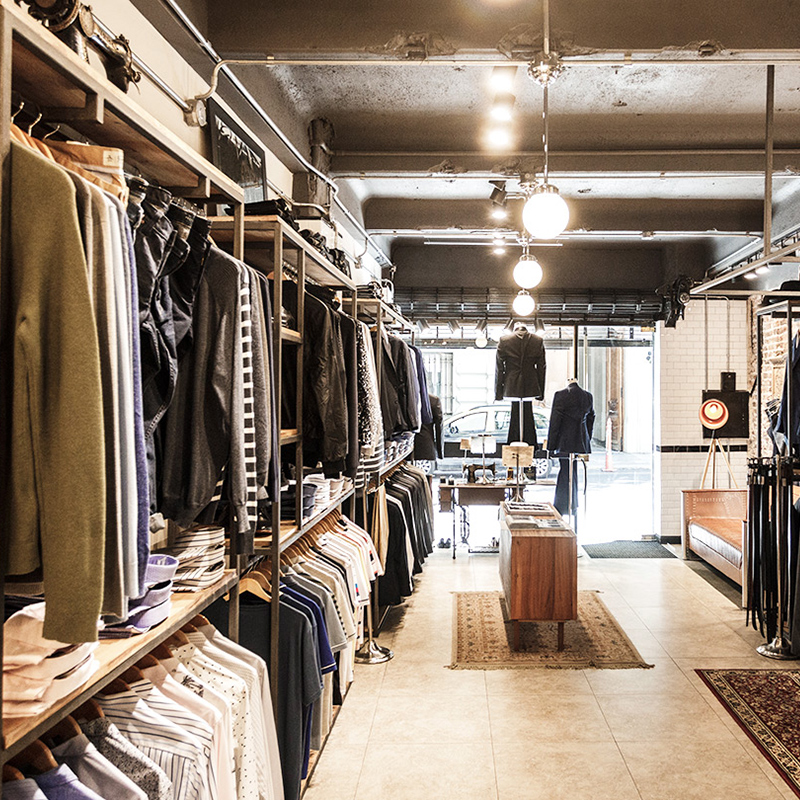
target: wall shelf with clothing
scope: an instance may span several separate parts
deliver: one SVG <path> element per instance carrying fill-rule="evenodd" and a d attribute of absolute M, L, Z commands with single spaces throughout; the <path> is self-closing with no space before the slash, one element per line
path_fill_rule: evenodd
<path fill-rule="evenodd" d="M 165 370 L 179 381 L 182 354 L 198 350 L 197 308 L 210 268 L 203 263 L 188 285 L 167 281 L 190 260 L 196 239 L 204 262 L 209 252 L 207 212 L 212 204 L 227 203 L 234 209 L 235 259 L 243 255 L 243 190 L 14 3 L 0 0 L 0 156 L 3 165 L 1 262 L 0 355 L 2 479 L 1 521 L 8 548 L 0 568 L 7 620 L 3 628 L 3 746 L 0 762 L 14 778 L 3 795 L 30 789 L 34 777 L 77 790 L 82 767 L 103 770 L 108 792 L 138 798 L 194 795 L 211 797 L 213 774 L 228 796 L 274 796 L 282 779 L 264 663 L 217 633 L 199 613 L 223 595 L 228 595 L 227 629 L 237 638 L 239 575 L 251 532 L 229 514 L 230 568 L 225 567 L 224 526 L 179 526 L 167 552 L 151 553 L 151 522 L 160 512 L 171 521 L 161 490 L 154 492 L 148 469 L 148 437 L 176 406 L 179 388 L 170 383 L 167 389 L 142 354 L 146 331 L 160 338 L 168 326 Z M 157 725 L 174 732 L 177 718 L 183 742 L 157 764 L 144 753 L 165 744 L 155 733 L 118 732 L 130 718 L 120 704 L 143 710 L 144 694 L 160 708 Z M 41 420 L 21 420 L 18 389 L 38 385 L 46 396 Z M 166 243 L 145 281 L 139 233 L 156 230 Z M 16 432 L 26 428 L 52 449 L 35 466 L 39 484 L 24 483 L 27 463 L 42 453 Z M 156 324 L 145 286 L 173 310 Z M 148 418 L 149 390 L 157 388 L 170 397 Z M 51 136 L 37 140 L 38 115 L 26 117 L 28 105 L 39 110 Z M 166 424 L 155 460 L 163 470 L 170 440 Z M 247 746 L 246 716 L 263 748 Z M 158 692 L 182 694 L 185 705 L 154 698 Z M 226 723 L 235 713 L 242 722 L 224 742 Z M 196 673 L 213 662 L 216 677 L 206 682 Z M 212 499 L 219 475 L 212 475 L 210 500 L 227 500 L 224 490 Z M 25 121 L 28 133 L 8 122 L 12 113 Z M 25 111 L 11 101 L 12 89 L 24 98 Z M 171 502 L 175 508 L 188 506 L 183 495 Z M 32 359 L 19 359 L 20 340 Z M 208 752 L 221 758 L 215 773 Z M 28 545 L 19 537 L 34 530 Z"/>

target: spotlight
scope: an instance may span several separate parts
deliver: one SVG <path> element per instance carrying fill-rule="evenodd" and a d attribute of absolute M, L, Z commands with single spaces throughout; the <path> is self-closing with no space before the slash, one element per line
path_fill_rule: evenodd
<path fill-rule="evenodd" d="M 500 92 L 495 97 L 490 112 L 491 119 L 501 122 L 507 122 L 511 121 L 516 97 L 512 94 L 507 92 Z"/>
<path fill-rule="evenodd" d="M 514 313 L 522 317 L 529 317 L 534 311 L 536 306 L 534 298 L 524 289 L 522 289 L 515 298 L 512 305 Z"/>
<path fill-rule="evenodd" d="M 513 87 L 517 70 L 517 66 L 497 66 L 492 69 L 491 80 L 491 84 L 497 92 L 505 92 L 510 93 Z"/>
<path fill-rule="evenodd" d="M 506 253 L 506 249 L 504 246 L 500 245 L 499 246 L 495 246 L 493 249 L 493 253 L 496 255 L 503 255 Z"/>
<path fill-rule="evenodd" d="M 488 133 L 488 141 L 491 146 L 497 149 L 508 149 L 511 145 L 511 135 L 509 129 L 497 126 L 491 128 Z"/>
<path fill-rule="evenodd" d="M 457 335 L 460 330 L 460 326 L 458 322 L 452 320 L 447 323 L 453 335 Z"/>
<path fill-rule="evenodd" d="M 507 201 L 506 181 L 502 180 L 494 180 L 489 182 L 492 187 L 493 187 L 490 196 L 490 200 L 493 205 L 504 207 Z"/>
<path fill-rule="evenodd" d="M 556 187 L 550 184 L 544 183 L 535 187 L 523 208 L 522 216 L 524 226 L 533 237 L 540 239 L 552 239 L 564 232 L 569 220 L 569 208 Z"/>
<path fill-rule="evenodd" d="M 524 289 L 530 289 L 536 287 L 541 281 L 543 277 L 543 271 L 541 266 L 537 260 L 531 255 L 524 253 L 514 268 L 513 273 L 513 277 L 518 286 Z"/>
<path fill-rule="evenodd" d="M 507 209 L 503 206 L 496 206 L 491 210 L 491 215 L 494 219 L 501 220 L 508 218 L 508 213 Z"/>
<path fill-rule="evenodd" d="M 545 326 L 538 314 L 535 318 L 534 327 L 534 333 L 541 338 L 544 338 L 545 334 Z"/>
<path fill-rule="evenodd" d="M 417 324 L 421 336 L 424 337 L 431 335 L 431 325 L 427 319 L 418 319 Z"/>
<path fill-rule="evenodd" d="M 748 280 L 753 280 L 757 278 L 757 273 L 756 271 L 752 271 L 746 274 L 745 273 L 744 278 Z"/>
<path fill-rule="evenodd" d="M 488 323 L 488 319 L 483 319 L 478 321 L 475 326 L 478 333 L 484 333 L 487 329 Z"/>

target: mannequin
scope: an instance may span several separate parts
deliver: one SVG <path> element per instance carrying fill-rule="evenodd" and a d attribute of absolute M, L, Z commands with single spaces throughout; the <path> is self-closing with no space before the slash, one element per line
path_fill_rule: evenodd
<path fill-rule="evenodd" d="M 495 400 L 508 399 L 519 401 L 512 403 L 512 408 L 508 442 L 523 441 L 538 448 L 532 406 L 532 399 L 542 400 L 544 396 L 546 365 L 544 342 L 540 337 L 530 333 L 524 324 L 518 320 L 515 324 L 513 333 L 502 338 L 498 344 L 496 361 Z"/>
<path fill-rule="evenodd" d="M 591 453 L 591 440 L 595 418 L 592 395 L 579 386 L 577 379 L 571 377 L 567 382 L 567 387 L 555 393 L 553 400 L 548 436 L 548 448 L 560 461 L 560 469 L 557 479 L 554 505 L 561 514 L 569 513 L 570 504 L 569 499 L 569 453 Z M 578 506 L 577 477 L 577 464 L 574 462 L 572 480 L 572 509 L 576 510 Z"/>

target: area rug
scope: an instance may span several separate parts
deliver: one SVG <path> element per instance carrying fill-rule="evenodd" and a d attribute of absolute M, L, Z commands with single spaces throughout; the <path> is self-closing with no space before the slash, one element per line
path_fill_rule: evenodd
<path fill-rule="evenodd" d="M 586 545 L 582 545 L 582 549 L 592 558 L 675 558 L 675 554 L 659 543 L 652 541 L 627 541 L 623 540 L 605 543 Z"/>
<path fill-rule="evenodd" d="M 452 669 L 568 668 L 579 669 L 591 668 L 614 669 L 649 668 L 611 614 L 596 592 L 581 590 L 578 594 L 578 619 L 565 623 L 565 648 L 560 653 L 557 649 L 557 623 L 543 622 L 520 622 L 520 651 L 512 650 L 513 623 L 508 620 L 502 592 L 454 592 Z"/>
<path fill-rule="evenodd" d="M 767 758 L 776 770 L 796 794 L 800 797 L 800 670 L 753 670 L 737 669 L 719 670 L 697 669 L 697 673 L 749 737 Z"/>

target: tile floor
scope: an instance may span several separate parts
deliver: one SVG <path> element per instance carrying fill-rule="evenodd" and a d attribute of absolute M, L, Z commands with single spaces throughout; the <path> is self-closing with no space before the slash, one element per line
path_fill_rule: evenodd
<path fill-rule="evenodd" d="M 645 659 L 656 665 L 652 670 L 555 670 L 453 671 L 446 668 L 451 658 L 452 591 L 500 589 L 496 556 L 460 553 L 455 563 L 446 551 L 433 553 L 410 601 L 393 612 L 392 623 L 378 641 L 393 648 L 396 657 L 385 665 L 357 667 L 356 678 L 305 795 L 305 800 L 565 800 L 767 800 L 795 797 L 693 672 L 696 667 L 779 668 L 753 652 L 761 637 L 744 626 L 744 613 L 680 560 L 579 560 L 579 588 L 598 590 Z"/>

